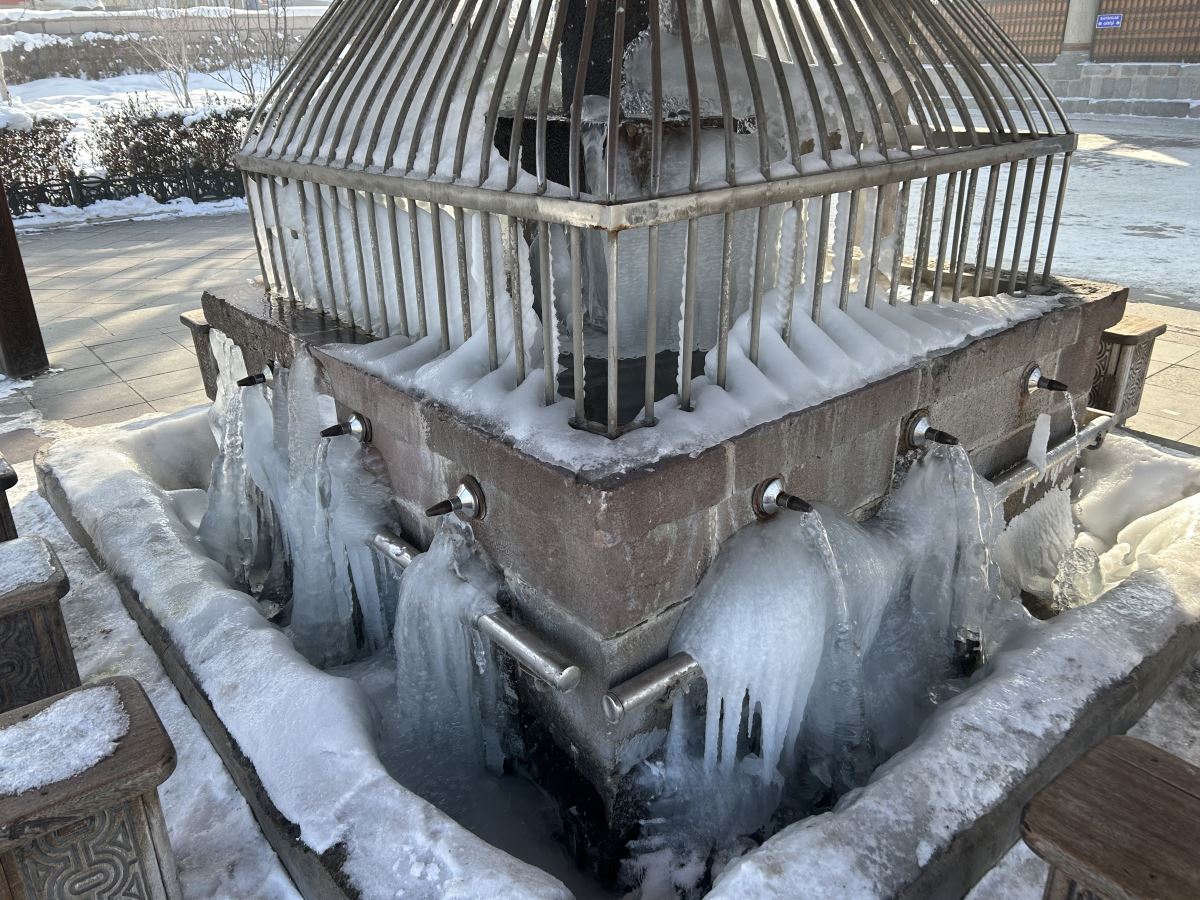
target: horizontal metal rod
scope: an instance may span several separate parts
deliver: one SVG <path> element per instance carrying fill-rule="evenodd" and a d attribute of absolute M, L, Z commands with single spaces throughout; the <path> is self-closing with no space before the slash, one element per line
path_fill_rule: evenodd
<path fill-rule="evenodd" d="M 419 550 L 390 529 L 383 529 L 372 536 L 371 545 L 399 567 L 405 569 L 421 554 Z"/>
<path fill-rule="evenodd" d="M 581 670 L 535 634 L 502 612 L 480 615 L 475 621 L 476 628 L 515 659 L 519 665 L 536 678 L 561 692 L 569 692 L 580 682 Z"/>
<path fill-rule="evenodd" d="M 1046 456 L 1046 470 L 1055 467 L 1076 453 L 1076 447 L 1082 450 L 1118 424 L 1115 416 L 1109 413 L 1088 408 L 1088 413 L 1095 415 L 1087 424 L 1080 428 L 1078 436 L 1069 436 L 1048 450 Z M 1003 500 L 1017 491 L 1035 483 L 1043 476 L 1044 472 L 1026 460 L 991 481 L 998 496 Z"/>
<path fill-rule="evenodd" d="M 235 161 L 244 171 L 378 194 L 529 219 L 612 232 L 718 214 L 895 183 L 1075 150 L 1077 137 L 1074 133 L 915 157 L 908 159 L 703 191 L 623 203 L 578 200 L 441 181 L 431 181 L 384 173 L 378 166 L 361 169 L 336 169 L 292 161 L 239 154 Z"/>
<path fill-rule="evenodd" d="M 569 692 L 579 683 L 581 670 L 538 636 L 502 612 L 496 612 L 478 616 L 473 624 L 483 634 L 513 657 L 519 665 L 534 677 L 561 692 Z M 390 529 L 382 529 L 372 537 L 370 545 L 404 570 L 422 553 Z"/>
<path fill-rule="evenodd" d="M 680 652 L 636 675 L 612 689 L 604 695 L 602 703 L 605 717 L 610 724 L 617 725 L 630 713 L 657 701 L 665 699 L 675 690 L 703 677 L 703 673 L 698 662 L 688 654 Z"/>

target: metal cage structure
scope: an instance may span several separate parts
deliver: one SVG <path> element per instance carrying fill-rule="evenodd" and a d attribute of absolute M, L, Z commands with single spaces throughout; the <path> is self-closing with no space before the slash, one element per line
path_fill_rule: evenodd
<path fill-rule="evenodd" d="M 500 371 L 512 391 L 539 372 L 544 403 L 573 401 L 570 424 L 615 437 L 630 427 L 654 425 L 656 402 L 691 409 L 696 378 L 727 387 L 734 352 L 761 368 L 764 340 L 790 345 L 798 315 L 818 324 L 829 307 L 956 303 L 962 297 L 1035 290 L 1049 278 L 1075 134 L 1043 79 L 976 0 L 337 0 L 262 100 L 240 155 L 264 279 L 272 292 L 382 338 L 429 342 L 433 358 L 472 345 L 488 372 Z"/>

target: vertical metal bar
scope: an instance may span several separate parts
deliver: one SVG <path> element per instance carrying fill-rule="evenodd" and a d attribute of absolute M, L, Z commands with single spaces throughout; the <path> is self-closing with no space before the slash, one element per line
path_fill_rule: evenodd
<path fill-rule="evenodd" d="M 875 290 L 880 260 L 882 228 L 883 224 L 884 186 L 875 187 L 875 204 L 872 233 L 872 240 L 869 267 L 867 274 L 865 289 L 865 304 L 868 309 L 873 309 L 875 304 Z"/>
<path fill-rule="evenodd" d="M 270 178 L 268 182 L 271 206 L 275 222 L 275 237 L 277 242 L 284 275 L 284 280 L 288 299 L 293 302 L 297 299 L 293 281 L 291 277 L 290 266 L 287 255 L 287 249 L 284 239 L 284 227 L 280 216 L 274 177 Z"/>
<path fill-rule="evenodd" d="M 367 285 L 367 280 L 358 209 L 358 191 L 351 189 L 348 193 L 351 218 L 351 233 L 357 273 L 359 278 L 359 287 L 362 299 L 364 318 L 363 330 L 370 334 L 374 334 L 373 317 L 371 313 L 370 296 Z"/>
<path fill-rule="evenodd" d="M 569 186 L 570 196 L 576 199 L 580 196 L 581 188 L 579 183 L 582 109 L 588 65 L 580 64 L 576 73 L 575 83 L 572 87 L 572 98 L 570 106 L 569 155 Z M 591 59 L 591 49 L 599 0 L 586 0 L 586 6 L 579 58 L 582 63 Z M 563 84 L 562 89 L 564 103 L 567 95 L 567 85 Z"/>
<path fill-rule="evenodd" d="M 317 235 L 321 253 L 322 266 L 324 278 L 329 291 L 330 305 L 329 311 L 335 320 L 338 318 L 338 306 L 330 259 L 329 241 L 326 228 L 324 209 L 324 197 L 320 185 L 316 185 L 316 192 L 315 205 L 317 224 Z"/>
<path fill-rule="evenodd" d="M 407 286 L 404 278 L 401 258 L 395 198 L 390 195 L 385 196 L 385 207 L 388 220 L 389 239 L 391 254 L 395 270 L 396 285 L 398 304 L 398 317 L 401 334 L 406 337 L 411 337 L 407 309 Z"/>
<path fill-rule="evenodd" d="M 781 336 L 785 345 L 790 345 L 793 311 L 796 295 L 800 287 L 805 261 L 807 230 L 806 200 L 798 200 L 793 203 L 793 210 L 795 226 L 795 235 L 790 292 L 784 300 L 783 320 L 781 330 Z"/>
<path fill-rule="evenodd" d="M 928 254 L 932 228 L 933 210 L 935 201 L 937 176 L 928 177 L 923 186 L 916 252 L 913 261 L 911 303 L 918 304 L 923 300 L 925 274 L 928 267 Z"/>
<path fill-rule="evenodd" d="M 438 306 L 441 352 L 447 352 L 451 346 L 448 316 L 448 303 L 441 223 L 441 204 L 431 203 L 431 223 L 432 253 L 434 265 L 436 298 Z"/>
<path fill-rule="evenodd" d="M 853 268 L 853 251 L 855 244 L 855 233 L 858 227 L 859 207 L 861 200 L 861 190 L 856 190 L 844 195 L 848 198 L 849 206 L 845 239 L 843 245 L 842 274 L 838 297 L 839 308 L 844 311 L 848 308 L 849 294 Z"/>
<path fill-rule="evenodd" d="M 894 238 L 893 254 L 891 262 L 891 279 L 889 287 L 889 304 L 895 306 L 898 301 L 898 291 L 901 278 L 908 218 L 908 212 L 911 189 L 911 181 L 904 181 L 900 189 L 898 207 L 896 218 L 896 232 Z"/>
<path fill-rule="evenodd" d="M 607 237 L 608 284 L 607 311 L 607 432 L 610 437 L 616 437 L 618 433 L 619 393 L 619 284 L 617 276 L 619 269 L 619 248 L 618 244 L 619 232 L 608 232 Z"/>
<path fill-rule="evenodd" d="M 647 230 L 647 245 L 646 345 L 644 377 L 644 410 L 642 424 L 648 426 L 656 424 L 655 408 L 656 394 L 657 333 L 657 307 L 659 260 L 659 228 L 656 224 Z M 663 149 L 663 124 L 662 43 L 659 2 L 649 2 L 649 30 L 651 48 L 651 144 L 650 197 L 658 197 L 660 192 Z"/>
<path fill-rule="evenodd" d="M 391 337 L 391 331 L 384 286 L 382 263 L 378 233 L 378 226 L 376 218 L 376 208 L 375 195 L 371 193 L 365 194 L 368 225 L 368 242 L 371 258 L 376 291 L 380 306 L 379 323 L 382 337 Z"/>
<path fill-rule="evenodd" d="M 1001 169 L 1000 165 L 994 165 L 989 168 L 988 187 L 985 197 L 978 248 L 976 258 L 976 269 L 973 288 L 974 295 L 979 296 L 983 286 L 988 253 L 990 248 L 991 230 L 994 217 L 995 203 Z"/>
<path fill-rule="evenodd" d="M 955 203 L 958 173 L 953 171 L 948 175 L 939 230 L 938 247 L 932 289 L 932 302 L 936 304 L 941 302 L 941 290 L 942 286 L 950 233 L 951 219 Z"/>
<path fill-rule="evenodd" d="M 952 292 L 952 302 L 960 302 L 962 286 L 968 252 L 968 247 L 972 228 L 974 201 L 978 183 L 979 169 L 973 169 L 970 173 L 964 202 L 961 203 L 962 213 L 960 217 L 961 225 L 953 258 L 955 269 L 955 274 Z"/>
<path fill-rule="evenodd" d="M 518 222 L 515 217 L 506 216 L 508 227 L 508 240 L 505 247 L 513 322 L 513 341 L 516 371 L 516 386 L 520 386 L 526 378 L 526 366 L 523 324 L 523 306 L 521 296 L 520 258 L 518 236 Z"/>
<path fill-rule="evenodd" d="M 342 289 L 343 304 L 345 311 L 345 323 L 354 328 L 355 323 L 353 306 L 343 258 L 341 236 L 340 198 L 336 187 L 330 187 L 331 213 L 333 220 L 333 245 L 336 258 L 335 268 L 339 275 Z M 342 320 L 335 307 L 335 316 Z"/>
<path fill-rule="evenodd" d="M 547 222 L 538 222 L 538 245 L 539 277 L 545 392 L 544 399 L 547 406 L 554 404 L 556 392 L 556 377 L 557 362 L 554 351 L 553 284 L 550 268 L 550 249 Z"/>
<path fill-rule="evenodd" d="M 451 213 L 454 222 L 458 271 L 459 290 L 462 324 L 463 341 L 465 342 L 471 338 L 473 331 L 472 315 L 465 234 L 464 211 L 461 207 L 453 207 Z"/>
<path fill-rule="evenodd" d="M 585 394 L 586 389 L 584 355 L 582 286 L 581 237 L 579 227 L 569 226 L 569 242 L 571 266 L 572 354 L 575 409 L 575 423 L 582 428 L 586 423 Z"/>
<path fill-rule="evenodd" d="M 680 408 L 686 411 L 691 411 L 692 352 L 695 339 L 694 334 L 696 275 L 699 250 L 698 241 L 698 220 L 694 217 L 688 219 L 688 225 L 685 255 L 685 270 L 683 290 L 682 335 L 680 350 Z"/>
<path fill-rule="evenodd" d="M 1037 158 L 1031 158 L 1027 162 L 1020 209 L 1009 280 L 1009 293 L 1015 293 L 1020 265 L 1020 260 L 1024 235 L 1032 193 L 1033 183 L 1037 162 Z"/>
<path fill-rule="evenodd" d="M 493 264 L 493 246 L 491 214 L 486 212 L 479 213 L 481 232 L 482 262 L 484 274 L 484 293 L 486 328 L 488 339 L 489 371 L 495 371 L 499 365 Z"/>
<path fill-rule="evenodd" d="M 313 296 L 319 310 L 324 311 L 324 305 L 316 287 L 316 277 L 313 266 L 311 251 L 309 245 L 309 238 L 310 234 L 307 211 L 307 202 L 305 192 L 305 185 L 303 181 L 297 180 L 296 185 L 298 193 L 298 208 L 301 225 L 301 234 L 300 238 L 304 253 L 306 270 L 308 275 Z"/>
<path fill-rule="evenodd" d="M 829 236 L 831 208 L 831 196 L 825 195 L 820 198 L 821 206 L 821 216 L 817 244 L 815 249 L 814 268 L 813 272 L 814 278 L 812 300 L 811 317 L 814 324 L 820 324 L 822 299 L 826 261 L 826 248 Z"/>
<path fill-rule="evenodd" d="M 412 252 L 419 335 L 423 338 L 428 335 L 428 327 L 427 314 L 425 306 L 422 255 L 418 217 L 418 208 L 414 200 L 406 199 L 406 209 L 410 233 L 411 252 Z"/>
<path fill-rule="evenodd" d="M 1032 288 L 1042 230 L 1053 166 L 1054 157 L 1050 155 L 1045 157 L 1041 187 L 1035 219 L 1026 278 L 1026 293 Z"/>
<path fill-rule="evenodd" d="M 272 262 L 272 274 L 268 275 L 267 265 L 268 257 L 264 252 L 263 243 L 259 228 L 260 224 L 265 228 L 265 221 L 260 203 L 256 203 L 253 198 L 258 191 L 258 177 L 242 171 L 244 189 L 259 263 L 265 289 L 269 292 L 273 289 L 273 260 Z M 259 213 L 255 215 L 256 205 Z"/>
<path fill-rule="evenodd" d="M 656 421 L 654 410 L 656 386 L 657 324 L 657 301 L 659 258 L 659 226 L 649 226 L 647 233 L 648 248 L 647 263 L 646 330 L 644 397 L 645 409 L 643 419 L 643 425 L 654 425 Z"/>
<path fill-rule="evenodd" d="M 720 387 L 725 388 L 727 377 L 728 341 L 732 317 L 732 276 L 733 254 L 733 233 L 736 213 L 726 212 L 723 218 L 723 242 L 718 327 L 718 353 L 717 382 Z"/>
<path fill-rule="evenodd" d="M 1054 216 L 1048 243 L 1041 281 L 1044 285 L 1050 280 L 1054 253 L 1062 214 L 1069 171 L 1072 157 L 1072 153 L 1067 153 L 1063 160 L 1057 197 L 1056 198 Z"/>
<path fill-rule="evenodd" d="M 1012 211 L 1012 204 L 1019 161 L 1014 161 L 1010 163 L 1006 178 L 1006 190 L 997 247 L 995 252 L 990 294 L 994 296 L 998 294 L 1008 228 Z"/>
<path fill-rule="evenodd" d="M 757 208 L 757 222 L 753 280 L 752 285 L 750 336 L 750 361 L 757 366 L 759 361 L 759 348 L 761 337 L 761 327 L 763 296 L 765 282 L 767 231 L 767 215 L 770 208 L 765 206 Z M 723 334 L 723 340 L 727 340 L 727 334 Z"/>

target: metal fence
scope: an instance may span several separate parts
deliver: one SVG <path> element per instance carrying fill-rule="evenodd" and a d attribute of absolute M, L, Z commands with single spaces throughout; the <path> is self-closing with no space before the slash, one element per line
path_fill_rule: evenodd
<path fill-rule="evenodd" d="M 508 3 L 341 0 L 324 18 L 252 118 L 248 143 L 240 157 L 265 280 L 278 293 L 380 336 L 434 337 L 442 353 L 485 341 L 487 369 L 511 367 L 514 389 L 540 368 L 546 404 L 573 397 L 573 425 L 615 437 L 628 428 L 655 424 L 654 402 L 673 396 L 686 411 L 709 352 L 712 383 L 726 388 L 735 351 L 760 369 L 765 338 L 793 347 L 794 334 L 830 313 L 901 303 L 937 303 L 1040 284 L 1049 275 L 1074 136 L 1044 81 L 975 0 L 641 0 L 512 0 Z"/>
<path fill-rule="evenodd" d="M 1018 49 L 1032 62 L 1040 63 L 1053 61 L 1062 51 L 1068 4 L 1068 0 L 982 0 L 983 6 L 1011 38 Z"/>
<path fill-rule="evenodd" d="M 1101 14 L 1123 14 L 1122 25 L 1117 28 L 1096 28 L 1094 36 L 1092 59 L 1098 62 L 1153 62 L 1200 63 L 1200 0 L 1101 0 L 1099 10 Z"/>

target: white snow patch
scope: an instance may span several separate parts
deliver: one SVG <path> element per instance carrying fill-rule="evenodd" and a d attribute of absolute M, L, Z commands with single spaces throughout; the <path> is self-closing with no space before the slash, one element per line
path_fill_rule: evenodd
<path fill-rule="evenodd" d="M 119 200 L 102 200 L 82 208 L 77 206 L 55 207 L 43 204 L 39 205 L 39 212 L 16 217 L 13 222 L 19 233 L 45 227 L 88 224 L 95 222 L 113 220 L 153 221 L 187 217 L 222 215 L 245 212 L 247 208 L 244 198 L 235 198 L 197 203 L 188 198 L 179 198 L 160 204 L 151 196 L 143 194 Z"/>
<path fill-rule="evenodd" d="M 25 587 L 44 583 L 54 576 L 55 569 L 48 544 L 39 538 L 26 536 L 0 543 L 0 597 Z"/>
<path fill-rule="evenodd" d="M 0 795 L 14 795 L 63 781 L 87 770 L 113 753 L 119 741 L 128 732 L 129 720 L 115 686 L 107 685 L 78 691 L 55 702 L 34 716 L 0 730 Z"/>

